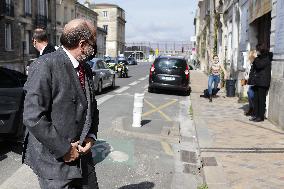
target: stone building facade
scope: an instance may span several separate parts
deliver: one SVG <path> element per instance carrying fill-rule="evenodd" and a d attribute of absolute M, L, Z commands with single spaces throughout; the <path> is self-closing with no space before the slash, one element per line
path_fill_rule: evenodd
<path fill-rule="evenodd" d="M 97 18 L 98 14 L 89 8 L 90 5 L 91 4 L 86 1 L 87 2 L 83 5 L 77 2 L 75 4 L 75 18 L 82 18 L 90 20 L 95 25 L 93 26 L 97 27 Z"/>
<path fill-rule="evenodd" d="M 264 0 L 260 1 L 248 0 L 226 0 L 221 1 L 217 0 L 212 1 L 200 0 L 198 5 L 196 26 L 197 44 L 197 52 L 205 71 L 208 59 L 206 52 L 207 47 L 213 48 L 210 33 L 213 32 L 211 35 L 217 34 L 217 53 L 229 72 L 231 77 L 237 80 L 237 94 L 240 96 L 246 94 L 246 87 L 240 86 L 240 80 L 244 78 L 244 70 L 248 63 L 248 52 L 255 49 L 257 43 L 262 43 L 266 45 L 274 55 L 272 65 L 272 77 L 271 86 L 267 98 L 267 118 L 284 129 L 284 26 L 283 22 L 284 16 L 284 0 Z M 211 30 L 214 17 L 217 18 L 218 27 L 217 30 Z M 213 5 L 213 12 L 219 15 L 212 14 L 212 3 Z M 213 43 L 215 47 L 216 42 Z"/>
<path fill-rule="evenodd" d="M 116 5 L 112 4 L 97 4 L 95 5 L 91 5 L 90 8 L 94 10 L 94 11 L 98 13 L 98 27 L 100 27 L 107 31 L 106 46 L 106 54 L 107 56 L 116 57 L 120 54 L 123 54 L 125 49 L 125 22 L 126 24 L 125 16 L 125 12 L 123 9 Z"/>
<path fill-rule="evenodd" d="M 74 0 L 60 0 L 62 1 L 57 1 L 56 8 L 56 44 L 57 46 L 60 45 L 60 37 L 62 33 L 64 27 L 66 23 L 75 18 L 75 3 L 78 1 Z"/>
<path fill-rule="evenodd" d="M 101 58 L 103 58 L 106 54 L 106 41 L 107 31 L 102 28 L 98 27 L 97 28 L 97 53 L 96 57 Z"/>
<path fill-rule="evenodd" d="M 274 54 L 272 65 L 272 77 L 271 86 L 269 92 L 269 105 L 268 118 L 274 123 L 278 125 L 284 130 L 284 26 L 283 22 L 284 16 L 284 0 L 272 0 L 271 24 L 270 47 L 271 50 Z"/>
<path fill-rule="evenodd" d="M 75 18 L 86 18 L 93 21 L 94 25 L 97 26 L 97 13 L 85 6 L 78 3 L 77 0 L 0 0 L 0 40 L 4 42 L 0 44 L 0 66 L 19 71 L 24 73 L 28 63 L 36 57 L 36 51 L 32 43 L 33 30 L 38 27 L 46 29 L 48 34 L 49 42 L 53 45 L 60 46 L 60 38 L 64 25 L 69 21 Z"/>
<path fill-rule="evenodd" d="M 51 43 L 55 42 L 54 41 L 54 34 L 53 27 L 55 23 L 55 15 L 51 8 L 55 6 L 55 0 L 35 0 L 37 1 L 27 0 L 20 1 L 14 0 L 1 0 L 0 5 L 0 40 L 4 42 L 0 44 L 0 66 L 6 67 L 12 69 L 19 71 L 24 72 L 29 59 L 36 57 L 36 52 L 32 45 L 32 31 L 37 27 L 41 27 L 47 29 Z"/>

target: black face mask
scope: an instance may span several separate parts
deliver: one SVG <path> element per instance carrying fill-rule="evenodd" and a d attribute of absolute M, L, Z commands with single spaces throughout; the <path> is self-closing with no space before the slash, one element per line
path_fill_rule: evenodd
<path fill-rule="evenodd" d="M 95 50 L 94 51 L 93 55 L 90 56 L 86 59 L 89 61 L 93 59 L 93 57 L 94 59 L 97 53 L 97 45 L 95 42 L 94 45 L 91 47 Z"/>

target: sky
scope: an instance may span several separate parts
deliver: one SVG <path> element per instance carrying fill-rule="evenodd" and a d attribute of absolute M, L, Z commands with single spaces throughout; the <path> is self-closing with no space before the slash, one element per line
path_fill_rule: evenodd
<path fill-rule="evenodd" d="M 140 42 L 144 41 L 151 42 L 174 41 L 190 41 L 190 37 L 194 35 L 194 21 L 195 11 L 197 7 L 198 0 L 94 0 L 90 2 L 101 3 L 108 3 L 115 4 L 119 6 L 125 10 L 126 18 L 126 42 Z M 85 0 L 79 0 L 82 4 Z"/>

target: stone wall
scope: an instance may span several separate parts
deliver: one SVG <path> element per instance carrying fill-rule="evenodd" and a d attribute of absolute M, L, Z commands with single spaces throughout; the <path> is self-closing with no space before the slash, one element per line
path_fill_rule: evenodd
<path fill-rule="evenodd" d="M 271 31 L 271 51 L 275 53 L 274 54 L 272 65 L 272 77 L 271 86 L 269 92 L 269 109 L 268 116 L 271 121 L 283 129 L 284 129 L 284 52 L 280 53 L 279 52 L 275 52 L 276 35 L 280 35 L 284 38 L 284 33 L 282 32 L 277 33 L 276 20 L 278 14 L 277 13 L 277 0 L 273 0 L 272 16 Z"/>

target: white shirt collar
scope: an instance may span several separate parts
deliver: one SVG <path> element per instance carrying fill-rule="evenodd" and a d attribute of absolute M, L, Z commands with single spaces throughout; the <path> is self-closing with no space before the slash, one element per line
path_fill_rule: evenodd
<path fill-rule="evenodd" d="M 47 46 L 48 45 L 44 46 L 44 48 L 42 48 L 41 52 L 40 50 L 40 55 L 42 55 L 44 50 Z"/>
<path fill-rule="evenodd" d="M 62 45 L 62 48 L 65 52 L 69 58 L 73 65 L 73 66 L 76 70 L 77 67 L 78 69 L 79 63 L 68 51 L 69 50 L 66 50 Z"/>

